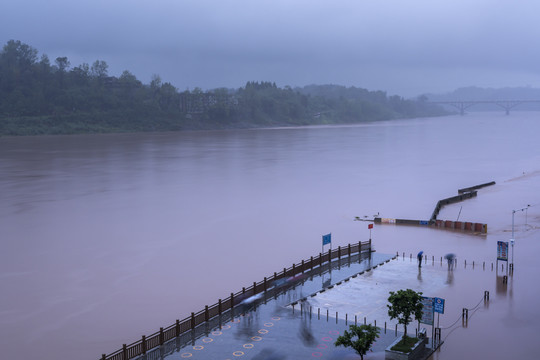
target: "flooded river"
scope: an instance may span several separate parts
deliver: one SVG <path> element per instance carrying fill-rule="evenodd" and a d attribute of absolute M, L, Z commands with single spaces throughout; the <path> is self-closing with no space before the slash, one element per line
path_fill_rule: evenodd
<path fill-rule="evenodd" d="M 95 359 L 189 315 L 283 268 L 321 252 L 321 235 L 331 232 L 334 247 L 369 238 L 367 223 L 352 220 L 356 216 L 429 219 L 437 201 L 457 194 L 457 189 L 496 180 L 497 185 L 480 190 L 476 198 L 443 208 L 438 218 L 488 223 L 487 237 L 427 228 L 376 225 L 372 232 L 374 247 L 381 253 L 423 252 L 440 256 L 452 251 L 461 259 L 490 262 L 495 259 L 497 241 L 511 238 L 512 210 L 530 207 L 515 214 L 515 272 L 511 290 L 497 292 L 490 310 L 476 316 L 467 329 L 451 333 L 437 359 L 478 358 L 530 357 L 540 324 L 539 296 L 540 208 L 540 113 L 514 111 L 509 117 L 500 112 L 438 118 L 404 120 L 345 126 L 179 133 L 0 138 L 0 345 L 5 359 Z M 468 300 L 471 292 L 484 293 L 477 280 L 457 275 L 455 300 Z M 487 286 L 497 288 L 495 278 L 486 278 Z M 489 344 L 504 344 L 503 351 Z"/>

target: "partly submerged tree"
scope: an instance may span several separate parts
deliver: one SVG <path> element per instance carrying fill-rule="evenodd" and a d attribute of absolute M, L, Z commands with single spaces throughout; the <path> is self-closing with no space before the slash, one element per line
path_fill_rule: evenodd
<path fill-rule="evenodd" d="M 375 340 L 375 339 L 379 337 L 379 329 L 372 325 L 350 325 L 349 329 L 350 332 L 345 330 L 343 335 L 339 336 L 336 341 L 334 345 L 339 346 L 350 347 L 354 349 L 361 358 L 363 360 L 363 357 L 371 347 Z"/>
<path fill-rule="evenodd" d="M 404 325 L 404 339 L 407 335 L 407 325 L 412 321 L 411 314 L 417 319 L 420 319 L 422 315 L 423 304 L 422 303 L 422 292 L 416 292 L 410 289 L 405 290 L 400 290 L 396 292 L 391 292 L 388 300 L 391 305 L 387 305 L 388 309 L 388 314 L 391 320 L 397 318 L 399 323 Z"/>

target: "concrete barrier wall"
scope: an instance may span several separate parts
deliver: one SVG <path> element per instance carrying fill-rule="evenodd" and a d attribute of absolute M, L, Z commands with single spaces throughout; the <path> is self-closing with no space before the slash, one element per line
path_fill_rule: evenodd
<path fill-rule="evenodd" d="M 483 233 L 487 233 L 487 224 L 479 223 L 465 222 L 445 220 L 437 220 L 435 223 L 435 227 L 442 228 L 460 230 L 475 232 Z"/>
<path fill-rule="evenodd" d="M 433 224 L 437 218 L 438 215 L 443 206 L 463 201 L 464 200 L 472 198 L 477 196 L 477 191 L 473 191 L 462 194 L 444 199 L 438 201 L 436 206 L 432 214 L 432 215 L 430 220 Z"/>
<path fill-rule="evenodd" d="M 430 225 L 439 228 L 461 230 L 466 231 L 483 233 L 487 233 L 487 224 L 479 223 L 466 222 L 446 220 L 437 220 Z M 386 218 L 374 218 L 374 223 L 385 224 L 413 225 L 425 226 L 430 224 L 430 222 L 426 220 L 392 219 Z"/>

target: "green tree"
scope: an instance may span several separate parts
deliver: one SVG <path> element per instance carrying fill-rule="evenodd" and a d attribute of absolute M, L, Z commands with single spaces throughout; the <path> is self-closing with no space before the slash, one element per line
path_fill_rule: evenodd
<path fill-rule="evenodd" d="M 92 65 L 90 71 L 91 71 L 91 75 L 96 78 L 104 78 L 108 76 L 108 65 L 105 61 L 101 60 L 96 60 Z"/>
<path fill-rule="evenodd" d="M 345 329 L 344 334 L 338 337 L 334 345 L 339 346 L 349 347 L 353 348 L 356 352 L 361 358 L 363 360 L 363 357 L 371 347 L 374 342 L 379 336 L 379 330 L 377 327 L 370 325 L 350 325 L 349 328 L 350 332 Z"/>
<path fill-rule="evenodd" d="M 411 314 L 417 319 L 420 319 L 422 315 L 423 304 L 421 303 L 422 297 L 422 292 L 416 292 L 410 289 L 405 290 L 400 290 L 396 292 L 391 292 L 388 301 L 391 305 L 387 305 L 388 309 L 388 314 L 391 320 L 397 318 L 399 323 L 404 325 L 404 339 L 407 335 L 407 325 L 412 321 Z"/>
<path fill-rule="evenodd" d="M 57 67 L 59 72 L 63 73 L 69 68 L 70 64 L 70 63 L 67 57 L 57 57 L 55 61 Z"/>

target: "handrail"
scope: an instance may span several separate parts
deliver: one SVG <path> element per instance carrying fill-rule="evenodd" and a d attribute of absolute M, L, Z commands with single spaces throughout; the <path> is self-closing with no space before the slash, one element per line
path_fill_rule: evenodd
<path fill-rule="evenodd" d="M 271 277 L 265 277 L 261 282 L 255 282 L 248 287 L 243 287 L 241 291 L 234 293 L 224 299 L 219 299 L 218 303 L 208 306 L 204 309 L 196 313 L 192 312 L 191 315 L 182 320 L 178 320 L 173 324 L 154 333 L 148 336 L 142 336 L 142 338 L 128 345 L 123 343 L 122 348 L 108 355 L 102 354 L 101 360 L 127 360 L 144 354 L 154 348 L 162 345 L 169 340 L 179 336 L 216 317 L 221 315 L 229 310 L 231 310 L 247 296 L 254 295 L 268 290 L 275 287 L 274 281 L 284 278 L 293 277 L 298 274 L 310 271 L 327 263 L 331 263 L 333 259 L 351 255 L 368 251 L 371 252 L 371 240 L 364 242 L 360 242 L 324 252 L 315 257 L 311 256 L 309 260 L 303 260 L 297 264 L 294 263 L 290 268 L 285 268 L 279 272 L 275 272 Z M 173 328 L 174 334 L 170 335 Z"/>

